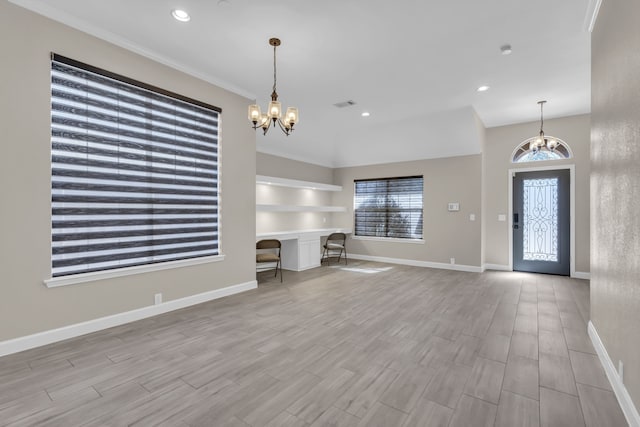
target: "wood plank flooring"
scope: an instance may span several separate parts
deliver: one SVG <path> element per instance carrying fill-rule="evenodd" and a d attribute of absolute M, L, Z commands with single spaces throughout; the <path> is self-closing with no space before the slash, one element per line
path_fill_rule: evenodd
<path fill-rule="evenodd" d="M 454 427 L 487 426 L 530 427 L 573 426 L 580 427 L 627 426 L 586 333 L 589 308 L 589 282 L 562 277 L 504 272 L 469 273 L 366 262 L 350 261 L 349 266 L 326 266 L 300 273 L 285 271 L 284 283 L 264 272 L 256 290 L 21 353 L 0 358 L 0 426 L 187 426 L 318 427 L 323 426 Z"/>

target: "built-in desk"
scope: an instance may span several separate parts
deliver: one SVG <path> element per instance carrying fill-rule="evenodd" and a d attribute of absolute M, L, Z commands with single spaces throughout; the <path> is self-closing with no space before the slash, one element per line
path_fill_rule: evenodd
<path fill-rule="evenodd" d="M 351 233 L 351 229 L 333 228 L 325 229 L 299 230 L 279 232 L 261 233 L 256 235 L 256 241 L 264 239 L 279 239 L 282 243 L 282 268 L 288 270 L 301 271 L 320 266 L 321 254 L 321 238 L 335 232 Z"/>

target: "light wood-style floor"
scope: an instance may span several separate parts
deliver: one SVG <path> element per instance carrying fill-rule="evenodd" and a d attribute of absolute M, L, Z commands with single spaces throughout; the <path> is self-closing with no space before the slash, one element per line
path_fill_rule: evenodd
<path fill-rule="evenodd" d="M 503 272 L 469 273 L 353 261 L 346 267 L 327 266 L 301 273 L 285 272 L 283 285 L 268 273 L 261 273 L 259 289 L 0 359 L 0 425 L 23 426 L 268 426 L 272 427 L 333 426 L 447 426 L 451 427 L 498 426 L 627 426 L 586 333 L 589 305 L 589 282 L 553 276 Z"/>

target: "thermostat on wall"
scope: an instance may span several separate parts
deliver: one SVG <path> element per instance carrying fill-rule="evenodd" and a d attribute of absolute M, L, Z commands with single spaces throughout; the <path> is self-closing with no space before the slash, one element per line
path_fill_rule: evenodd
<path fill-rule="evenodd" d="M 448 211 L 453 212 L 458 211 L 460 210 L 459 203 L 448 203 Z"/>

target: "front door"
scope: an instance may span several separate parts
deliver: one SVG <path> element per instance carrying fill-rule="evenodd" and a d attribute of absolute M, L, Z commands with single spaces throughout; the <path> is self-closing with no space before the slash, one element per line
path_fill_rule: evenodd
<path fill-rule="evenodd" d="M 513 180 L 513 270 L 520 271 L 570 276 L 570 172 L 566 169 L 549 171 L 521 172 L 515 173 Z"/>

